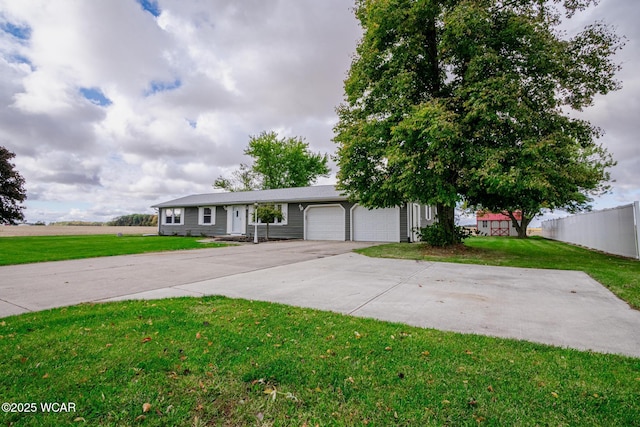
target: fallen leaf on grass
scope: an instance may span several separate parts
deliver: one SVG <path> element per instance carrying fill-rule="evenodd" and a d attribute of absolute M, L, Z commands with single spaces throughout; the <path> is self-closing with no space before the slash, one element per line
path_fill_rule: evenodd
<path fill-rule="evenodd" d="M 145 413 L 149 411 L 152 407 L 153 406 L 149 403 L 147 402 L 142 405 L 143 411 L 143 413 Z"/>
<path fill-rule="evenodd" d="M 289 392 L 288 391 L 285 397 L 287 397 L 286 398 L 295 402 L 298 402 L 298 398 L 296 396 Z"/>
<path fill-rule="evenodd" d="M 45 373 L 42 378 L 44 379 L 49 378 L 49 373 Z"/>
<path fill-rule="evenodd" d="M 197 332 L 196 335 L 196 339 L 201 339 L 201 337 L 202 337 L 200 332 Z"/>
<path fill-rule="evenodd" d="M 86 422 L 86 420 L 82 417 L 78 417 L 73 420 L 75 422 Z"/>
<path fill-rule="evenodd" d="M 148 336 L 148 337 L 143 338 L 141 341 L 142 343 L 146 343 L 152 341 L 152 338 Z"/>
<path fill-rule="evenodd" d="M 554 398 L 558 398 L 559 396 L 557 392 L 551 392 L 551 394 Z"/>
<path fill-rule="evenodd" d="M 136 420 L 134 421 L 141 421 L 147 418 L 146 417 L 145 415 L 140 415 L 134 419 Z"/>
<path fill-rule="evenodd" d="M 271 399 L 274 401 L 276 400 L 277 392 L 276 388 L 275 387 L 273 388 L 269 388 L 265 389 L 264 394 L 266 394 L 270 395 Z"/>

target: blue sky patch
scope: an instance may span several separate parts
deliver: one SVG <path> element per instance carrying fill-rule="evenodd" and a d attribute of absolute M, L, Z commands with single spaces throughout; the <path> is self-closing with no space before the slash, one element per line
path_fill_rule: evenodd
<path fill-rule="evenodd" d="M 159 16 L 161 12 L 161 10 L 156 0 L 137 0 L 140 5 L 141 5 L 142 9 L 150 13 L 155 17 Z"/>
<path fill-rule="evenodd" d="M 85 98 L 91 102 L 97 105 L 102 106 L 108 106 L 112 104 L 111 100 L 107 98 L 99 88 L 80 88 L 80 92 L 83 96 Z"/>
<path fill-rule="evenodd" d="M 160 92 L 170 91 L 181 87 L 182 83 L 180 79 L 177 79 L 171 82 L 153 81 L 150 84 L 149 89 L 146 93 L 147 96 Z"/>
<path fill-rule="evenodd" d="M 17 54 L 9 57 L 8 58 L 9 61 L 13 63 L 26 64 L 30 67 L 33 72 L 35 69 L 35 67 L 31 61 L 26 57 L 22 55 Z"/>
<path fill-rule="evenodd" d="M 30 39 L 32 30 L 28 25 L 17 25 L 10 22 L 4 22 L 0 24 L 0 29 L 7 33 L 8 33 L 17 38 L 21 40 L 25 40 L 25 41 Z"/>

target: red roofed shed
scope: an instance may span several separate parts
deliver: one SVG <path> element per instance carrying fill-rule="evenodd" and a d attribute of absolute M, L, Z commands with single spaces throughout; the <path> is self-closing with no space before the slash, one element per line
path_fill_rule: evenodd
<path fill-rule="evenodd" d="M 483 211 L 479 211 L 476 216 L 477 222 L 477 229 L 479 234 L 491 236 L 517 236 L 518 234 L 516 229 L 512 224 L 510 217 L 505 213 L 494 213 Z M 519 222 L 521 220 L 521 212 L 517 211 L 513 214 Z"/>

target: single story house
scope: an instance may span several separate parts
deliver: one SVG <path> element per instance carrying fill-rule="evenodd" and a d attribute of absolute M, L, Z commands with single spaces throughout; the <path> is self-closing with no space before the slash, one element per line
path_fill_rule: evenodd
<path fill-rule="evenodd" d="M 154 205 L 159 215 L 158 226 L 160 235 L 225 236 L 223 235 L 253 236 L 255 228 L 253 214 L 255 206 L 262 203 L 273 204 L 282 211 L 284 219 L 269 224 L 269 237 L 295 239 L 316 240 L 404 242 L 417 240 L 415 228 L 429 225 L 435 221 L 435 207 L 409 203 L 397 207 L 380 209 L 369 209 L 351 202 L 332 185 L 306 187 L 239 192 L 227 192 L 192 195 Z M 265 225 L 258 222 L 258 236 L 265 236 Z"/>
<path fill-rule="evenodd" d="M 516 229 L 513 225 L 510 217 L 505 213 L 493 213 L 484 211 L 480 211 L 476 213 L 477 228 L 478 234 L 492 236 L 518 236 L 518 233 Z M 521 221 L 521 213 L 517 210 L 514 215 L 518 221 Z"/>

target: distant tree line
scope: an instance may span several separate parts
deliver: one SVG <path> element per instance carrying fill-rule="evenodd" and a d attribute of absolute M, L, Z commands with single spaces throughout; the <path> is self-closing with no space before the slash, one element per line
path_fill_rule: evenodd
<path fill-rule="evenodd" d="M 56 222 L 52 222 L 48 225 L 55 226 L 104 226 L 105 224 L 101 222 L 78 221 L 60 221 Z M 44 223 L 40 222 L 39 222 L 34 225 L 44 225 Z"/>
<path fill-rule="evenodd" d="M 158 218 L 157 215 L 149 214 L 131 214 L 118 217 L 111 221 L 106 224 L 109 226 L 157 226 L 158 222 Z"/>

